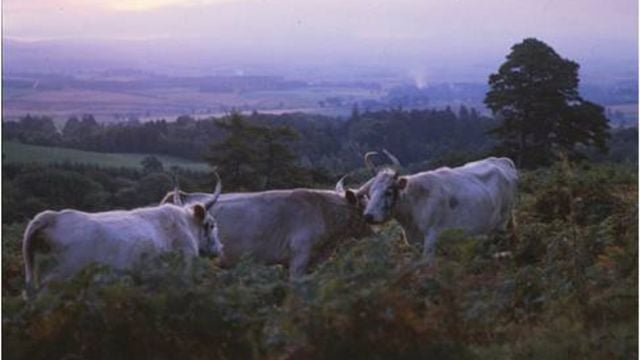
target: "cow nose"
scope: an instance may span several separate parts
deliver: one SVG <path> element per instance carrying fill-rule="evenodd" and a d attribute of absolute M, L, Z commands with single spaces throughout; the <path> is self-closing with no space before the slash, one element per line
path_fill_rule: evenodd
<path fill-rule="evenodd" d="M 374 215 L 369 214 L 365 214 L 364 216 L 364 220 L 368 223 L 372 223 L 374 219 L 373 216 Z"/>

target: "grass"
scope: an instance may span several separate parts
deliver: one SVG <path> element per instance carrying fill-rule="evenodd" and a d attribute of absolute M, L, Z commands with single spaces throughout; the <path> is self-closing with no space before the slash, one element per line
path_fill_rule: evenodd
<path fill-rule="evenodd" d="M 3 142 L 2 147 L 2 152 L 3 162 L 8 163 L 37 163 L 42 164 L 65 163 L 73 163 L 98 165 L 104 167 L 117 167 L 142 168 L 141 162 L 144 158 L 152 154 L 114 153 L 101 153 L 64 148 L 30 145 L 13 142 Z M 155 155 L 163 164 L 165 169 L 176 166 L 193 171 L 208 171 L 210 170 L 207 164 L 192 161 L 176 157 L 160 155 Z"/>

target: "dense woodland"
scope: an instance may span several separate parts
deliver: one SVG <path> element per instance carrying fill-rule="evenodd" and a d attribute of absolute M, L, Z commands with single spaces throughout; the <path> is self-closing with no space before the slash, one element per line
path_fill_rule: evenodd
<path fill-rule="evenodd" d="M 454 148 L 464 151 L 474 151 L 480 148 L 488 148 L 483 133 L 495 123 L 490 119 L 478 116 L 476 111 L 461 107 L 457 114 L 449 108 L 442 110 L 420 110 L 404 111 L 400 109 L 361 113 L 355 106 L 352 117 L 345 119 L 299 113 L 278 115 L 271 115 L 255 113 L 243 118 L 251 124 L 265 126 L 287 126 L 298 134 L 297 141 L 291 143 L 292 150 L 299 155 L 299 162 L 308 166 L 334 168 L 341 170 L 360 165 L 362 150 L 386 147 L 408 163 L 420 162 L 443 154 Z M 179 117 L 174 121 L 159 120 L 142 123 L 133 121 L 114 124 L 100 124 L 90 115 L 69 118 L 59 130 L 51 118 L 27 115 L 16 122 L 3 123 L 3 140 L 50 146 L 59 146 L 101 152 L 152 153 L 178 156 L 195 160 L 201 160 L 208 155 L 210 143 L 224 139 L 227 129 L 219 125 L 222 120 L 213 118 L 197 121 L 188 116 Z"/>

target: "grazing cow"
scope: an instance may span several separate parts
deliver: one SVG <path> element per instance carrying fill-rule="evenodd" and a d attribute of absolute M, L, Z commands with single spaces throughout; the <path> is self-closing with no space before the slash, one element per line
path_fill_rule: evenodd
<path fill-rule="evenodd" d="M 217 253 L 220 247 L 217 225 L 214 218 L 208 211 L 216 202 L 221 191 L 221 184 L 219 180 L 213 195 L 205 202 L 182 206 L 177 198 L 175 203 L 126 211 L 114 211 L 91 213 L 68 209 L 60 211 L 45 211 L 38 214 L 28 225 L 23 238 L 23 256 L 25 264 L 25 277 L 28 291 L 38 287 L 34 280 L 34 261 L 36 253 L 49 253 L 56 263 L 45 278 L 38 276 L 41 283 L 56 278 L 66 278 L 92 262 L 109 265 L 117 269 L 131 268 L 136 262 L 144 257 L 171 251 L 179 251 L 190 257 L 205 253 Z"/>
<path fill-rule="evenodd" d="M 429 261 L 433 258 L 437 237 L 440 232 L 448 228 L 460 228 L 470 235 L 487 234 L 497 230 L 505 230 L 510 220 L 515 198 L 518 176 L 514 163 L 510 159 L 490 157 L 486 159 L 468 163 L 463 166 L 455 168 L 445 167 L 408 176 L 399 176 L 397 169 L 383 168 L 358 191 L 359 195 L 365 195 L 368 199 L 364 214 L 365 220 L 372 224 L 379 224 L 395 218 L 401 225 L 409 242 L 413 243 L 424 242 L 423 252 Z M 384 151 L 397 168 L 401 165 L 391 153 Z M 376 153 L 368 153 L 365 157 L 365 162 L 369 168 L 373 169 L 369 156 Z"/>
<path fill-rule="evenodd" d="M 244 257 L 249 257 L 258 262 L 265 264 L 281 264 L 289 267 L 290 276 L 293 280 L 304 274 L 310 265 L 320 263 L 330 256 L 339 240 L 351 237 L 359 238 L 372 234 L 371 230 L 362 217 L 363 207 L 352 190 L 344 190 L 342 178 L 338 183 L 335 190 L 295 189 L 287 190 L 276 190 L 260 192 L 224 194 L 210 210 L 220 225 L 220 237 L 222 248 L 220 259 L 222 266 L 232 266 Z M 189 194 L 182 193 L 177 197 L 186 203 L 205 200 L 208 195 L 201 193 Z M 162 201 L 170 201 L 175 197 L 171 194 Z"/>

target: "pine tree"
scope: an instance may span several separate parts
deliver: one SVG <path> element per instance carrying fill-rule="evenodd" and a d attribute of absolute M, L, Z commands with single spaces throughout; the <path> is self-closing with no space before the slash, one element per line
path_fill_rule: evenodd
<path fill-rule="evenodd" d="M 205 158 L 211 165 L 217 167 L 224 183 L 227 184 L 227 188 L 238 189 L 254 189 L 257 185 L 255 176 L 256 174 L 255 163 L 258 155 L 255 146 L 257 138 L 257 129 L 252 126 L 237 113 L 232 113 L 227 121 L 223 120 L 216 122 L 216 125 L 227 133 L 225 140 L 211 145 L 209 155 Z"/>
<path fill-rule="evenodd" d="M 299 134 L 289 127 L 263 127 L 260 129 L 262 151 L 260 151 L 260 164 L 259 168 L 264 179 L 264 188 L 268 189 L 276 187 L 285 187 L 295 179 L 298 168 L 295 164 L 296 157 L 289 147 L 290 143 L 299 138 Z"/>
<path fill-rule="evenodd" d="M 226 138 L 222 141 L 211 145 L 209 154 L 205 159 L 213 166 L 217 166 L 218 170 L 227 189 L 260 190 L 278 188 L 283 188 L 302 185 L 305 181 L 305 171 L 296 165 L 297 158 L 290 147 L 291 143 L 299 138 L 299 134 L 294 130 L 286 126 L 262 126 L 251 124 L 239 114 L 235 113 L 225 120 L 219 121 L 215 124 L 226 132 Z"/>
<path fill-rule="evenodd" d="M 489 79 L 490 90 L 486 95 L 484 102 L 502 124 L 490 132 L 501 142 L 497 150 L 507 155 L 514 157 L 518 165 L 530 166 L 547 163 L 552 157 L 553 149 L 559 149 L 573 156 L 580 155 L 577 145 L 594 146 L 602 151 L 606 151 L 606 141 L 609 136 L 609 126 L 602 107 L 583 99 L 578 92 L 579 79 L 578 74 L 579 65 L 575 62 L 561 57 L 550 46 L 536 39 L 528 38 L 512 47 L 505 63 L 501 65 L 497 73 L 491 75 Z"/>

